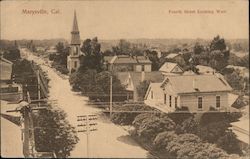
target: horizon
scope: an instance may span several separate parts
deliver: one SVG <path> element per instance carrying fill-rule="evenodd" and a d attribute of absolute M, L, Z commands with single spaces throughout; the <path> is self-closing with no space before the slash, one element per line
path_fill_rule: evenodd
<path fill-rule="evenodd" d="M 67 1 L 67 5 L 61 1 L 14 1 L 1 1 L 1 39 L 12 40 L 32 39 L 33 40 L 56 39 L 64 39 L 69 41 L 73 22 L 73 12 L 76 10 L 78 25 L 81 39 L 97 37 L 101 40 L 134 39 L 211 39 L 218 35 L 225 39 L 249 39 L 248 20 L 248 9 L 242 9 L 248 7 L 248 1 L 196 1 L 117 1 Z M 210 11 L 216 9 L 225 10 L 227 13 L 219 14 L 184 14 L 171 13 L 177 10 L 205 10 Z M 24 14 L 23 10 L 44 10 L 50 12 L 51 8 L 60 13 L 52 14 Z"/>

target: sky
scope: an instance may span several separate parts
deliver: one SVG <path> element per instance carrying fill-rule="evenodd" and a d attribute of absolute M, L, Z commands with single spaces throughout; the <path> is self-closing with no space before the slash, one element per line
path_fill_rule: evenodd
<path fill-rule="evenodd" d="M 114 39 L 157 38 L 161 39 L 174 38 L 199 38 L 210 39 L 217 35 L 219 35 L 227 39 L 245 38 L 249 39 L 248 20 L 248 0 L 214 0 L 210 1 L 190 0 L 154 0 L 138 0 L 134 1 L 130 0 L 121 0 L 115 1 L 111 0 L 77 1 L 42 1 L 38 0 L 34 1 L 13 1 L 1 1 L 1 39 L 7 39 L 11 40 L 20 39 L 43 39 L 64 38 L 69 40 L 72 27 L 74 10 L 76 10 L 81 39 L 92 38 L 96 36 L 100 39 Z M 24 13 L 24 10 L 46 10 L 48 14 L 33 14 Z M 184 10 L 195 11 L 195 13 L 185 13 Z M 216 10 L 223 10 L 223 13 L 217 13 Z M 203 11 L 209 13 L 198 13 L 198 10 Z M 51 10 L 59 12 L 52 14 Z M 182 13 L 178 13 L 179 9 Z"/>

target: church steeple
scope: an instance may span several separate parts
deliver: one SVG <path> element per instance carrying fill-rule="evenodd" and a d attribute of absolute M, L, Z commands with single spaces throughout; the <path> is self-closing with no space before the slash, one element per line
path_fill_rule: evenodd
<path fill-rule="evenodd" d="M 76 14 L 76 11 L 74 11 L 74 16 L 73 25 L 71 33 L 71 45 L 80 45 L 80 36 L 78 26 Z"/>

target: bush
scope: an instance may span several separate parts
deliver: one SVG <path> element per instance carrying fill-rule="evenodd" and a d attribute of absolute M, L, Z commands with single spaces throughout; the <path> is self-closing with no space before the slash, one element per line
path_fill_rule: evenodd
<path fill-rule="evenodd" d="M 131 125 L 137 115 L 138 115 L 142 113 L 128 112 L 120 112 L 116 113 L 113 113 L 111 119 L 115 124 L 127 125 Z M 150 107 L 145 105 L 133 104 L 125 104 L 125 105 L 114 107 L 116 111 L 153 111 L 154 109 Z"/>
<path fill-rule="evenodd" d="M 239 142 L 236 137 L 236 135 L 231 131 L 233 130 L 230 130 L 226 131 L 224 135 L 219 138 L 217 142 L 217 145 L 223 149 L 230 154 L 233 153 L 237 154 L 241 154 L 242 153 L 240 147 Z"/>
<path fill-rule="evenodd" d="M 55 69 L 63 74 L 66 74 L 66 76 L 69 72 L 66 66 L 65 65 L 61 65 L 57 63 L 53 62 L 52 65 L 52 67 L 56 68 Z"/>
<path fill-rule="evenodd" d="M 228 123 L 224 121 L 220 121 L 218 122 L 214 122 L 206 124 L 208 125 L 199 126 L 198 130 L 197 135 L 201 137 L 202 140 L 207 141 L 211 143 L 215 143 L 218 139 L 220 137 L 224 135 L 226 130 L 230 126 L 229 123 Z"/>
<path fill-rule="evenodd" d="M 198 124 L 194 118 L 195 117 L 191 117 L 187 119 L 182 122 L 181 124 L 177 125 L 176 129 L 176 133 L 179 134 L 188 133 L 197 134 Z"/>
<path fill-rule="evenodd" d="M 224 158 L 227 157 L 227 154 L 222 150 L 216 147 L 215 145 L 207 143 L 202 143 L 199 137 L 193 134 L 182 134 L 170 141 L 166 147 L 166 151 L 167 151 L 178 159 L 190 159 L 188 158 L 198 159 L 202 158 L 209 159 L 213 158 L 214 159 Z"/>
<path fill-rule="evenodd" d="M 150 114 L 152 115 L 146 114 L 141 114 L 137 116 L 134 121 L 133 124 L 135 128 L 135 134 L 150 141 L 154 141 L 152 140 L 160 133 L 166 131 L 172 131 L 174 130 L 176 125 L 175 124 L 167 115 L 162 115 Z"/>
<path fill-rule="evenodd" d="M 155 138 L 153 143 L 154 149 L 160 151 L 158 150 L 162 150 L 165 149 L 169 142 L 173 140 L 173 139 L 177 137 L 177 135 L 172 131 L 164 131 L 166 132 L 159 133 Z"/>

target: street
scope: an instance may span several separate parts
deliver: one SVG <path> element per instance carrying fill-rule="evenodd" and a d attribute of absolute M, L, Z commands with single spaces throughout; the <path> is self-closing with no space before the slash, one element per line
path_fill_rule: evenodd
<path fill-rule="evenodd" d="M 106 158 L 110 157 L 115 158 L 146 158 L 151 156 L 147 151 L 142 148 L 134 141 L 130 137 L 127 131 L 126 131 L 121 127 L 116 125 L 111 122 L 107 118 L 103 116 L 97 120 L 97 131 L 92 132 L 89 136 L 89 157 L 87 154 L 86 135 L 83 133 L 77 133 L 80 140 L 72 152 L 70 157 L 85 157 Z M 72 92 L 68 79 L 63 78 L 58 75 L 53 69 L 45 65 L 43 60 L 33 55 L 25 49 L 21 49 L 22 55 L 24 57 L 35 62 L 40 65 L 42 69 L 48 73 L 50 90 L 49 99 L 53 100 L 57 100 L 58 106 L 66 112 L 68 121 L 74 126 L 77 127 L 77 115 L 101 114 L 101 110 L 87 105 L 88 98 L 81 95 L 76 92 Z"/>

